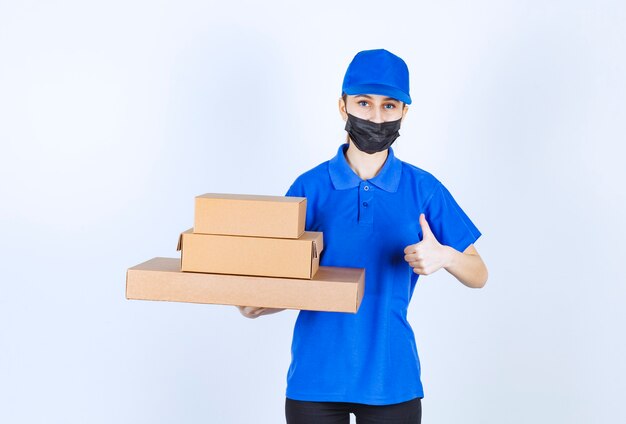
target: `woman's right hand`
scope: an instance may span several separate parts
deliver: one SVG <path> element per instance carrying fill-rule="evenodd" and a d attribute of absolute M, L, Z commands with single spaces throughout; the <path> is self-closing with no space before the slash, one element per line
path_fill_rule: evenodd
<path fill-rule="evenodd" d="M 237 306 L 237 307 L 242 315 L 248 318 L 256 318 L 262 315 L 266 315 L 271 314 L 282 311 L 285 309 L 269 308 L 249 306 Z"/>

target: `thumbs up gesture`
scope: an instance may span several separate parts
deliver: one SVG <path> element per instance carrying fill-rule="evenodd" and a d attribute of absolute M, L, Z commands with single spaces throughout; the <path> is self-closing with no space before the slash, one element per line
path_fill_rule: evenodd
<path fill-rule="evenodd" d="M 416 274 L 423 275 L 428 275 L 433 273 L 446 266 L 450 256 L 448 251 L 447 246 L 441 245 L 432 232 L 423 212 L 419 219 L 423 236 L 422 241 L 412 245 L 407 246 L 404 250 L 405 255 L 404 259 L 413 269 Z"/>

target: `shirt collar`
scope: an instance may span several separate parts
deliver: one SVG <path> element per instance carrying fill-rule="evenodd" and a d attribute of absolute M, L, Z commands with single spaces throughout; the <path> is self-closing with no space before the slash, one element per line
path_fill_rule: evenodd
<path fill-rule="evenodd" d="M 348 189 L 358 187 L 362 181 L 358 175 L 351 169 L 345 157 L 345 152 L 349 144 L 342 144 L 339 148 L 336 156 L 329 161 L 329 172 L 331 180 L 335 189 L 340 190 Z M 399 184 L 402 170 L 402 162 L 396 158 L 391 147 L 388 150 L 388 156 L 383 166 L 375 178 L 368 180 L 375 186 L 389 192 L 396 192 Z"/>

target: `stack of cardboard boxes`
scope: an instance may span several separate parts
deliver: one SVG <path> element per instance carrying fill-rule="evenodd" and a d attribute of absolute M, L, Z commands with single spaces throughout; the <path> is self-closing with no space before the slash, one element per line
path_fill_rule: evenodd
<path fill-rule="evenodd" d="M 250 306 L 344 312 L 357 312 L 364 292 L 364 270 L 352 268 L 319 267 L 319 258 L 324 247 L 322 232 L 304 232 L 306 213 L 306 199 L 297 197 L 261 196 L 222 194 L 205 194 L 195 198 L 194 228 L 184 232 L 179 237 L 178 248 L 181 252 L 181 259 L 155 258 L 127 270 L 127 299 L 158 300 Z"/>

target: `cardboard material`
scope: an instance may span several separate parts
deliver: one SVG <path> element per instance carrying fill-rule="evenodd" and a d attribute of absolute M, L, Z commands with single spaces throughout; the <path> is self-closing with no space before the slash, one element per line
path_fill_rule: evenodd
<path fill-rule="evenodd" d="M 310 280 L 199 273 L 181 272 L 179 258 L 154 258 L 127 270 L 126 295 L 127 299 L 168 301 L 294 309 L 357 313 L 363 296 L 365 270 L 356 268 L 320 267 L 314 278 Z"/>
<path fill-rule="evenodd" d="M 297 239 L 304 233 L 306 214 L 306 198 L 300 197 L 224 194 L 209 193 L 195 197 L 194 232 L 206 234 L 231 235 Z"/>
<path fill-rule="evenodd" d="M 299 239 L 288 239 L 198 234 L 190 229 L 180 235 L 178 248 L 181 252 L 181 271 L 245 275 L 311 279 L 318 270 L 320 255 L 323 249 L 323 234 L 319 232 L 304 232 Z"/>

